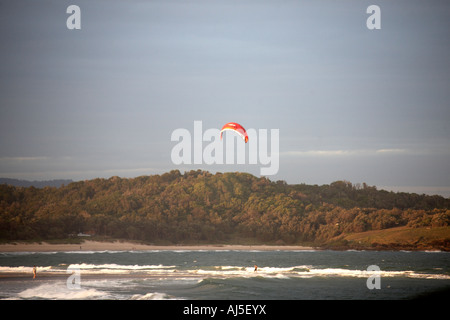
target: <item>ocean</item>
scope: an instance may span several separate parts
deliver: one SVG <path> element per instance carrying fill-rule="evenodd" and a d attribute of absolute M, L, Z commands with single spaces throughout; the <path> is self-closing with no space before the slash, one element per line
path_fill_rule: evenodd
<path fill-rule="evenodd" d="M 448 292 L 450 288 L 450 252 L 342 251 L 317 250 L 303 251 L 265 251 L 249 250 L 245 251 L 207 250 L 155 250 L 151 251 L 100 251 L 46 252 L 20 252 L 0 253 L 0 300 L 84 300 L 89 299 L 109 300 L 272 300 L 377 299 L 384 300 L 413 299 L 437 292 Z M 37 278 L 32 280 L 32 269 L 35 264 L 37 271 Z"/>

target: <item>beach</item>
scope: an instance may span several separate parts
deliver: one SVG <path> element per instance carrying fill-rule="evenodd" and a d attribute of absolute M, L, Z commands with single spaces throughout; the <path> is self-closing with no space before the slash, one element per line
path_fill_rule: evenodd
<path fill-rule="evenodd" d="M 187 250 L 191 251 L 196 250 L 247 250 L 270 251 L 312 250 L 316 249 L 312 247 L 298 246 L 266 245 L 169 245 L 165 246 L 159 245 L 151 245 L 128 242 L 114 241 L 108 242 L 104 242 L 87 240 L 80 244 L 52 244 L 44 242 L 38 243 L 18 243 L 0 244 L 0 252 L 56 252 L 79 251 L 134 251 L 157 250 Z"/>

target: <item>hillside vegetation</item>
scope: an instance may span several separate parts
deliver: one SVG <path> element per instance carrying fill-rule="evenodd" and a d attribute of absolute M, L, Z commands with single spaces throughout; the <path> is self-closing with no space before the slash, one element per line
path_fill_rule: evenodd
<path fill-rule="evenodd" d="M 393 228 L 439 230 L 439 237 L 400 240 L 391 244 L 396 248 L 417 247 L 450 250 L 450 200 L 442 197 L 382 191 L 364 184 L 354 185 L 346 181 L 337 181 L 327 185 L 289 185 L 282 181 L 272 181 L 245 173 L 211 173 L 199 170 L 183 173 L 175 170 L 161 175 L 145 176 L 128 179 L 116 177 L 75 182 L 59 188 L 47 187 L 40 189 L 33 187 L 16 187 L 4 184 L 0 186 L 0 239 L 4 241 L 61 239 L 80 232 L 101 236 L 157 243 L 236 243 L 244 241 L 251 243 L 304 244 L 332 247 L 378 247 L 379 243 L 349 237 L 349 235 L 384 230 Z"/>

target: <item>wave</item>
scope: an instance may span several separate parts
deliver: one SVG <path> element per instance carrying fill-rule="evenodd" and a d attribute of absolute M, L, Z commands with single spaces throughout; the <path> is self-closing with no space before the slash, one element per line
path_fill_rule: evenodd
<path fill-rule="evenodd" d="M 180 299 L 175 297 L 164 293 L 154 292 L 150 293 L 142 294 L 136 294 L 132 296 L 131 296 L 130 300 L 169 300 Z"/>
<path fill-rule="evenodd" d="M 84 263 L 80 264 L 72 264 L 67 268 L 74 269 L 88 270 L 97 269 L 102 269 L 125 270 L 142 270 L 151 269 L 149 270 L 156 269 L 172 269 L 176 267 L 177 266 L 166 266 L 159 264 L 161 265 L 129 265 L 107 264 L 102 264 L 98 265 L 94 264 L 87 264 Z"/>
<path fill-rule="evenodd" d="M 282 279 L 293 278 L 332 277 L 346 277 L 367 278 L 374 275 L 382 277 L 402 277 L 413 278 L 450 280 L 450 275 L 445 273 L 422 273 L 411 270 L 382 270 L 376 273 L 372 271 L 354 269 L 336 268 L 322 268 L 310 265 L 301 265 L 286 267 L 258 267 L 257 271 L 254 271 L 254 267 L 232 266 L 195 266 L 184 268 L 173 265 L 131 265 L 109 264 L 90 264 L 83 263 L 79 264 L 61 264 L 57 266 L 37 266 L 38 275 L 48 273 L 68 274 L 75 271 L 80 272 L 80 275 L 108 275 L 140 275 L 163 279 L 170 279 L 174 278 L 181 279 L 199 278 L 203 279 L 208 278 L 230 278 L 237 277 L 248 278 L 255 277 L 278 278 Z M 31 274 L 33 268 L 25 266 L 0 266 L 0 273 L 14 273 Z"/>
<path fill-rule="evenodd" d="M 165 293 L 153 292 L 142 294 L 135 294 L 131 296 L 113 294 L 95 289 L 93 288 L 72 290 L 62 285 L 54 284 L 44 284 L 34 288 L 27 289 L 17 294 L 16 298 L 21 299 L 36 299 L 59 300 L 83 300 L 98 299 L 102 300 L 107 299 L 118 299 L 141 300 L 169 300 L 180 299 Z"/>
<path fill-rule="evenodd" d="M 33 270 L 33 267 L 21 266 L 14 267 L 6 266 L 0 266 L 0 273 L 29 273 L 31 274 Z M 41 272 L 47 272 L 52 270 L 52 267 L 54 271 L 55 270 L 54 267 L 50 266 L 46 266 L 42 267 L 38 267 L 38 270 Z"/>
<path fill-rule="evenodd" d="M 160 252 L 164 250 L 106 250 L 101 250 L 97 251 L 89 250 L 74 250 L 72 251 L 36 251 L 38 252 L 32 251 L 20 251 L 4 252 L 0 252 L 0 256 L 14 256 L 37 255 L 44 255 L 67 254 L 85 254 L 87 255 L 107 253 L 106 254 L 129 253 L 134 253 L 138 254 L 143 253 L 151 253 Z"/>
<path fill-rule="evenodd" d="M 6 257 L 13 256 L 18 256 L 35 255 L 48 255 L 57 254 L 61 252 L 53 251 L 36 252 L 30 251 L 18 251 L 16 252 L 0 252 L 0 256 Z"/>
<path fill-rule="evenodd" d="M 255 272 L 253 267 L 225 266 L 219 266 L 187 270 L 183 271 L 192 275 L 199 275 L 205 277 L 225 278 L 236 277 L 242 277 L 246 278 L 253 277 L 280 278 L 278 279 L 299 278 L 326 277 L 350 277 L 367 278 L 373 275 L 378 275 L 381 277 L 403 277 L 429 279 L 443 279 L 450 280 L 450 275 L 444 274 L 439 274 L 419 273 L 410 270 L 400 271 L 382 271 L 375 273 L 371 271 L 339 268 L 319 268 L 309 265 L 299 265 L 290 267 L 259 267 Z"/>
<path fill-rule="evenodd" d="M 124 274 L 137 273 L 152 274 L 156 275 L 161 273 L 166 274 L 174 271 L 176 266 L 152 265 L 129 265 L 107 264 L 87 264 L 83 263 L 81 264 L 72 264 L 68 266 L 67 270 L 78 270 L 82 273 L 89 274 Z"/>
<path fill-rule="evenodd" d="M 36 287 L 30 288 L 18 293 L 17 297 L 23 299 L 40 299 L 63 300 L 72 300 L 97 299 L 106 299 L 111 298 L 108 293 L 104 292 L 98 290 L 93 288 L 83 289 L 83 288 L 75 290 L 67 288 L 66 284 L 61 282 L 55 283 L 47 283 L 40 285 Z"/>

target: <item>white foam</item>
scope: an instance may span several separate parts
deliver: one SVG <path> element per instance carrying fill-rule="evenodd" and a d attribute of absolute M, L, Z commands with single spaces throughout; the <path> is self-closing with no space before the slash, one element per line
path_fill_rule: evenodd
<path fill-rule="evenodd" d="M 0 266 L 0 273 L 29 273 L 31 274 L 33 270 L 33 267 L 19 266 L 16 267 Z M 53 271 L 51 266 L 37 266 L 37 272 L 55 271 L 54 269 Z"/>
<path fill-rule="evenodd" d="M 53 251 L 55 252 L 42 252 L 24 251 L 18 251 L 16 252 L 1 252 L 0 255 L 5 256 L 18 256 L 37 255 L 51 255 L 59 253 L 60 252 Z"/>
<path fill-rule="evenodd" d="M 164 293 L 154 292 L 152 293 L 148 293 L 144 295 L 140 294 L 136 294 L 131 297 L 130 300 L 165 300 L 174 299 L 174 297 Z"/>
<path fill-rule="evenodd" d="M 207 269 L 197 269 L 183 271 L 189 274 L 207 277 L 227 278 L 232 277 L 258 277 L 279 278 L 283 279 L 288 278 L 335 277 L 348 277 L 367 278 L 373 275 L 378 275 L 381 277 L 403 277 L 429 279 L 450 279 L 450 275 L 442 274 L 432 274 L 418 273 L 410 270 L 396 271 L 382 271 L 375 273 L 371 271 L 354 269 L 334 268 L 315 268 L 309 265 L 302 265 L 290 267 L 258 267 L 256 273 L 253 267 L 225 266 L 210 267 Z"/>
<path fill-rule="evenodd" d="M 409 270 L 399 271 L 383 271 L 375 272 L 364 270 L 345 269 L 339 268 L 335 268 L 315 269 L 313 268 L 306 272 L 298 272 L 299 277 L 300 276 L 310 277 L 314 276 L 333 277 L 348 277 L 367 278 L 373 275 L 378 275 L 381 277 L 405 277 L 412 278 L 435 279 L 450 279 L 450 275 L 440 274 L 431 274 L 417 273 L 413 271 Z"/>
<path fill-rule="evenodd" d="M 271 267 L 259 266 L 255 273 L 254 267 L 238 266 L 213 266 L 201 267 L 193 269 L 178 269 L 173 265 L 168 266 L 162 265 L 130 265 L 108 264 L 83 264 L 72 264 L 64 268 L 60 266 L 56 267 L 48 266 L 37 266 L 38 274 L 50 272 L 66 273 L 71 270 L 79 270 L 82 274 L 132 274 L 134 273 L 143 274 L 164 279 L 172 278 L 209 277 L 223 278 L 238 277 L 276 277 L 280 278 L 285 277 L 299 277 L 303 278 L 320 277 L 349 277 L 368 278 L 375 273 L 365 270 L 338 268 L 322 268 L 309 265 L 301 265 L 289 267 Z M 401 277 L 431 279 L 450 279 L 450 275 L 439 273 L 418 273 L 410 270 L 390 271 L 382 270 L 376 274 L 382 277 Z M 20 266 L 14 267 L 0 266 L 0 273 L 17 273 L 32 274 L 32 267 Z"/>
<path fill-rule="evenodd" d="M 66 300 L 81 300 L 95 298 L 108 298 L 108 295 L 106 293 L 99 291 L 95 289 L 69 289 L 65 282 L 57 282 L 53 283 L 48 283 L 40 285 L 36 287 L 30 288 L 23 291 L 18 294 L 18 297 L 24 299 L 43 299 Z"/>
<path fill-rule="evenodd" d="M 254 277 L 265 277 L 288 278 L 297 275 L 299 270 L 309 271 L 310 266 L 301 265 L 303 266 L 285 267 L 258 267 L 257 271 L 254 270 L 254 267 L 230 266 L 221 266 L 209 267 L 206 269 L 193 269 L 179 272 L 185 272 L 194 275 L 200 275 L 206 277 L 228 278 L 231 277 L 247 277 L 245 278 Z"/>
<path fill-rule="evenodd" d="M 77 269 L 86 273 L 126 273 L 142 271 L 148 272 L 155 271 L 166 271 L 175 268 L 175 266 L 153 265 L 129 265 L 107 264 L 87 264 L 83 263 L 81 264 L 72 264 L 67 268 L 72 270 Z"/>

